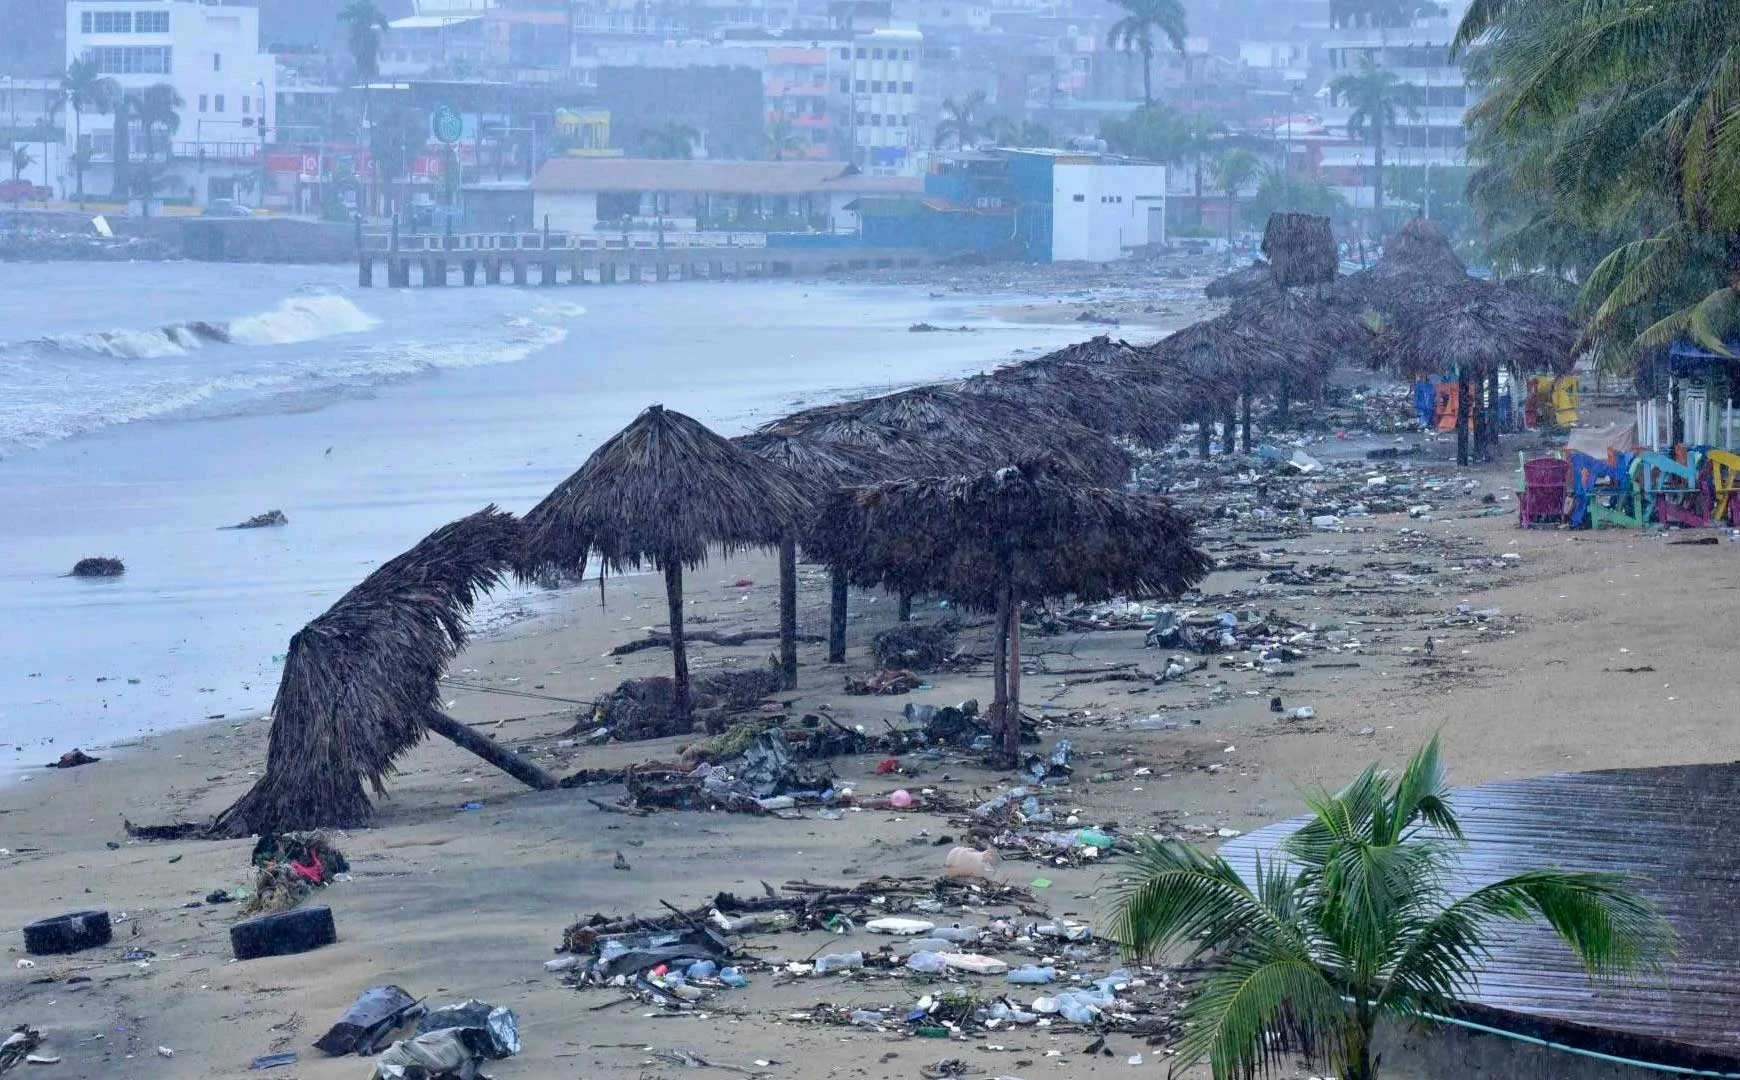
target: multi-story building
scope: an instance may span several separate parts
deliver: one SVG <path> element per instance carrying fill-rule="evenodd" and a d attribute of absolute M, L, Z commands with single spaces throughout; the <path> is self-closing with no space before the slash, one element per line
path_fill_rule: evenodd
<path fill-rule="evenodd" d="M 177 0 L 70 0 L 66 8 L 66 63 L 86 57 L 131 96 L 159 84 L 169 85 L 182 102 L 173 133 L 157 122 L 148 136 L 140 120 L 134 119 L 127 142 L 129 161 L 144 166 L 148 146 L 157 164 L 128 171 L 134 176 L 161 171 L 156 196 L 189 196 L 202 205 L 210 198 L 246 197 L 258 191 L 263 149 L 273 125 L 276 75 L 273 56 L 260 50 L 257 9 Z M 112 118 L 89 113 L 77 124 L 90 157 L 85 189 L 100 192 L 112 184 L 115 148 Z M 76 126 L 67 118 L 68 154 L 81 150 L 70 143 Z"/>
<path fill-rule="evenodd" d="M 478 75 L 486 66 L 485 16 L 495 8 L 494 0 L 416 0 L 414 13 L 391 21 L 382 43 L 378 60 L 381 76 L 390 78 L 441 76 L 460 78 Z"/>
<path fill-rule="evenodd" d="M 1342 30 L 1324 44 L 1328 80 L 1359 71 L 1366 58 L 1397 75 L 1406 97 L 1397 111 L 1396 125 L 1385 133 L 1385 177 L 1393 170 L 1420 170 L 1463 167 L 1467 164 L 1465 118 L 1468 108 L 1476 103 L 1476 90 L 1468 86 L 1462 69 L 1451 55 L 1450 46 L 1464 3 L 1452 3 L 1443 15 L 1417 20 L 1411 26 L 1396 28 L 1373 27 Z M 1352 107 L 1325 85 L 1322 122 L 1331 130 L 1349 134 L 1347 143 L 1322 149 L 1323 175 L 1356 207 L 1371 207 L 1374 201 L 1373 172 L 1376 150 L 1363 135 L 1346 132 Z"/>
<path fill-rule="evenodd" d="M 856 33 L 850 45 L 835 46 L 843 71 L 836 78 L 836 96 L 845 100 L 844 119 L 848 133 L 846 141 L 852 162 L 871 175 L 916 175 L 918 171 L 918 149 L 923 145 L 918 108 L 923 34 L 915 29 L 880 28 Z"/>

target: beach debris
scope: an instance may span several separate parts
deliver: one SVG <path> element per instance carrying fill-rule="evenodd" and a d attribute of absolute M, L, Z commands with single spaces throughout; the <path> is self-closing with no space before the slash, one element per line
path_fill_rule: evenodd
<path fill-rule="evenodd" d="M 236 960 L 301 953 L 335 943 L 337 939 L 335 923 L 329 906 L 316 906 L 286 911 L 276 911 L 239 922 L 230 927 L 232 950 Z"/>
<path fill-rule="evenodd" d="M 992 880 L 997 876 L 999 858 L 997 851 L 982 851 L 963 846 L 957 846 L 949 851 L 945 859 L 945 873 L 948 878 Z"/>
<path fill-rule="evenodd" d="M 33 955 L 51 955 L 71 953 L 108 944 L 112 939 L 112 926 L 109 912 L 105 910 L 86 910 L 46 918 L 25 925 L 22 930 L 26 951 Z"/>
<path fill-rule="evenodd" d="M 101 759 L 86 754 L 81 750 L 76 748 L 63 754 L 55 761 L 48 764 L 47 768 L 67 769 L 99 762 Z"/>
<path fill-rule="evenodd" d="M 299 1057 L 295 1051 L 284 1051 L 259 1056 L 253 1059 L 248 1066 L 250 1071 L 256 1071 L 265 1070 L 297 1063 Z"/>
<path fill-rule="evenodd" d="M 716 1062 L 694 1052 L 678 1049 L 654 1049 L 649 1051 L 649 1057 L 677 1066 L 688 1068 L 706 1068 L 752 1076 L 761 1074 L 756 1070 L 727 1063 Z"/>
<path fill-rule="evenodd" d="M 70 572 L 69 576 L 85 578 L 100 578 L 121 576 L 126 571 L 122 559 L 110 557 L 86 557 L 77 561 Z"/>
<path fill-rule="evenodd" d="M 41 1032 L 26 1025 L 18 1025 L 4 1040 L 0 1040 L 0 1072 L 7 1071 L 22 1061 L 41 1045 L 42 1039 Z"/>
<path fill-rule="evenodd" d="M 244 909 L 247 914 L 286 910 L 297 906 L 316 889 L 329 885 L 335 874 L 349 872 L 349 863 L 322 830 L 303 832 L 267 833 L 260 836 L 252 852 L 251 861 L 256 873 L 255 893 Z"/>
<path fill-rule="evenodd" d="M 124 817 L 123 824 L 126 833 L 130 838 L 146 840 L 178 840 L 202 836 L 209 827 L 210 822 L 177 822 L 165 825 L 137 825 Z"/>
<path fill-rule="evenodd" d="M 253 516 L 242 522 L 222 528 L 234 530 L 264 528 L 288 525 L 288 520 L 286 516 L 281 510 L 274 509 Z"/>
<path fill-rule="evenodd" d="M 167 1059 L 174 1059 L 176 1052 L 174 1049 L 167 1046 L 160 1045 L 156 1047 L 157 1056 Z"/>
<path fill-rule="evenodd" d="M 958 646 L 960 623 L 954 619 L 943 619 L 935 622 L 903 624 L 877 633 L 872 638 L 871 654 L 879 670 L 897 669 L 912 672 L 933 672 L 947 669 L 963 659 Z"/>
<path fill-rule="evenodd" d="M 848 676 L 844 684 L 844 693 L 855 696 L 898 696 L 917 690 L 924 684 L 922 678 L 911 671 L 901 670 L 885 670 L 861 678 Z"/>
<path fill-rule="evenodd" d="M 425 1010 L 420 1001 L 400 986 L 388 984 L 366 989 L 330 1029 L 313 1044 L 316 1048 L 331 1056 L 354 1054 L 370 1056 L 377 1052 L 382 1044 L 393 1031 L 421 1015 Z"/>
<path fill-rule="evenodd" d="M 476 999 L 469 999 L 426 1011 L 418 1021 L 418 1033 L 426 1034 L 444 1030 L 457 1030 L 475 1034 L 468 1041 L 468 1045 L 480 1046 L 485 1057 L 499 1060 L 519 1053 L 521 1047 L 516 1014 L 510 1009 Z"/>
<path fill-rule="evenodd" d="M 779 690 L 782 684 L 779 669 L 769 666 L 735 671 L 719 671 L 696 677 L 693 681 L 693 717 L 679 717 L 675 707 L 675 683 L 668 675 L 626 680 L 595 702 L 589 712 L 581 716 L 569 734 L 580 735 L 604 728 L 612 741 L 638 741 L 692 732 L 698 724 L 711 733 L 727 730 L 731 715 L 758 707 L 764 697 Z"/>
<path fill-rule="evenodd" d="M 25 958 L 20 958 L 15 963 L 15 967 L 21 970 L 33 968 L 36 966 L 36 962 Z"/>
<path fill-rule="evenodd" d="M 621 871 L 626 871 L 631 869 L 631 865 L 621 851 L 619 850 L 615 852 L 613 865 L 613 869 Z"/>
<path fill-rule="evenodd" d="M 486 1028 L 450 1027 L 426 1032 L 394 1043 L 376 1060 L 373 1080 L 470 1080 L 479 1075 L 479 1066 L 487 1059 L 507 1056 L 518 1051 L 517 1032 L 511 1052 L 493 1053 L 496 1043 Z"/>
<path fill-rule="evenodd" d="M 41 1065 L 49 1065 L 60 1064 L 61 1058 L 55 1055 L 29 1054 L 24 1059 L 26 1064 Z"/>

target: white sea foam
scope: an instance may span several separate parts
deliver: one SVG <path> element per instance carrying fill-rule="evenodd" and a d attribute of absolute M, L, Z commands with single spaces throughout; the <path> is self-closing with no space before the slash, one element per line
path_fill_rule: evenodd
<path fill-rule="evenodd" d="M 378 321 L 358 308 L 346 298 L 331 294 L 314 294 L 288 298 L 272 311 L 235 319 L 227 325 L 227 338 L 235 344 L 262 346 L 300 343 L 343 334 L 364 332 L 380 325 Z"/>

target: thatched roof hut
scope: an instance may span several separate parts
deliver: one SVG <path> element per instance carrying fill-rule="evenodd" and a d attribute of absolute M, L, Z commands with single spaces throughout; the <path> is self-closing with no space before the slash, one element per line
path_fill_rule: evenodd
<path fill-rule="evenodd" d="M 1193 586 L 1207 574 L 1212 562 L 1195 546 L 1192 525 L 1163 498 L 1069 484 L 1049 462 L 1029 461 L 973 476 L 894 481 L 838 492 L 829 500 L 814 531 L 820 553 L 856 583 L 899 591 L 936 592 L 967 609 L 998 612 L 1008 627 L 1009 642 L 1018 652 L 1020 604 L 1071 595 L 1092 601 L 1118 595 L 1171 596 Z M 1003 714 L 1006 755 L 1014 757 L 1019 727 L 1019 654 L 1006 664 L 1000 635 L 996 697 Z"/>
<path fill-rule="evenodd" d="M 807 511 L 807 501 L 781 468 L 720 436 L 688 416 L 654 405 L 598 448 L 580 468 L 526 515 L 525 569 L 555 568 L 577 575 L 584 570 L 590 550 L 596 550 L 605 570 L 618 573 L 648 565 L 663 571 L 666 581 L 676 685 L 675 704 L 682 716 L 689 712 L 688 672 L 682 634 L 682 571 L 704 563 L 709 552 L 778 545 Z"/>
<path fill-rule="evenodd" d="M 466 639 L 465 617 L 480 593 L 499 583 L 518 557 L 522 534 L 514 517 L 492 506 L 440 528 L 406 552 L 380 567 L 292 637 L 272 712 L 266 771 L 254 787 L 216 819 L 212 834 L 227 837 L 318 827 L 357 827 L 367 824 L 373 812 L 364 783 L 380 794 L 397 758 L 420 742 L 441 715 L 438 679 Z"/>
<path fill-rule="evenodd" d="M 1281 342 L 1228 314 L 1194 323 L 1164 338 L 1149 349 L 1151 370 L 1159 370 L 1180 390 L 1182 408 L 1187 409 L 1187 415 L 1204 415 L 1225 407 L 1250 388 L 1288 376 L 1298 363 Z"/>
<path fill-rule="evenodd" d="M 1387 243 L 1382 257 L 1375 266 L 1338 280 L 1332 288 L 1330 297 L 1349 309 L 1373 308 L 1395 324 L 1404 324 L 1423 311 L 1440 306 L 1475 278 L 1470 277 L 1443 229 L 1429 219 L 1417 218 L 1409 220 Z"/>
<path fill-rule="evenodd" d="M 1233 323 L 1249 329 L 1286 350 L 1295 359 L 1297 380 L 1302 383 L 1325 377 L 1338 360 L 1362 362 L 1370 358 L 1374 334 L 1364 322 L 1345 309 L 1319 300 L 1302 290 L 1276 289 L 1250 293 L 1233 302 L 1226 317 Z"/>
<path fill-rule="evenodd" d="M 1386 356 L 1390 369 L 1403 376 L 1429 375 L 1463 368 L 1482 374 L 1502 369 L 1517 373 L 1540 371 L 1566 372 L 1574 368 L 1577 331 L 1566 311 L 1522 289 L 1471 280 L 1435 307 L 1422 311 L 1396 335 Z"/>
<path fill-rule="evenodd" d="M 1326 284 L 1335 280 L 1339 266 L 1339 255 L 1329 218 L 1299 213 L 1284 212 L 1271 214 L 1266 224 L 1260 250 L 1269 261 L 1275 283 L 1282 288 Z"/>
<path fill-rule="evenodd" d="M 1152 446 L 1162 445 L 1176 434 L 1179 413 L 1177 395 L 1157 383 L 1143 381 L 1143 373 L 1135 362 L 1089 364 L 1054 360 L 1052 355 L 1014 364 L 963 381 L 962 388 L 968 392 L 1007 398 L 1033 408 L 1049 410 L 1067 416 L 1085 428 Z"/>
<path fill-rule="evenodd" d="M 1209 282 L 1204 289 L 1205 296 L 1211 299 L 1230 299 L 1257 289 L 1273 287 L 1274 280 L 1271 268 L 1266 262 L 1256 261 L 1251 265 L 1231 271 Z"/>

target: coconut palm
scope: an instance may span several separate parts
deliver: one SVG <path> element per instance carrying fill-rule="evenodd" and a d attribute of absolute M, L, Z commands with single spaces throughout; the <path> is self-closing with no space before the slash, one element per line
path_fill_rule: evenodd
<path fill-rule="evenodd" d="M 788 118 L 781 116 L 774 119 L 769 125 L 766 132 L 767 154 L 773 160 L 782 161 L 789 155 L 801 153 L 806 145 L 805 140 Z"/>
<path fill-rule="evenodd" d="M 388 20 L 372 0 L 350 0 L 337 17 L 347 26 L 347 43 L 358 79 L 366 84 L 379 76 L 379 60 L 382 37 L 389 28 Z"/>
<path fill-rule="evenodd" d="M 170 139 L 179 130 L 180 118 L 179 112 L 186 104 L 174 87 L 166 83 L 158 83 L 147 87 L 137 95 L 134 114 L 141 124 L 145 142 L 145 156 L 148 163 L 154 158 L 155 132 L 160 127 L 164 134 L 164 161 L 166 165 L 172 156 Z"/>
<path fill-rule="evenodd" d="M 429 114 L 426 110 L 405 106 L 384 111 L 383 119 L 370 128 L 370 150 L 378 171 L 380 180 L 389 185 L 398 180 L 408 182 L 414 164 L 426 149 L 430 139 Z M 400 200 L 401 210 L 409 206 L 408 194 Z"/>
<path fill-rule="evenodd" d="M 1358 71 L 1338 77 L 1330 83 L 1330 89 L 1337 99 L 1351 105 L 1352 111 L 1346 124 L 1350 137 L 1364 136 L 1373 145 L 1373 175 L 1374 209 L 1381 214 L 1383 203 L 1383 170 L 1386 135 L 1396 126 L 1398 111 L 1406 107 L 1403 89 L 1399 79 L 1393 72 L 1378 66 L 1367 56 Z"/>
<path fill-rule="evenodd" d="M 1216 183 L 1227 196 L 1227 238 L 1230 244 L 1233 238 L 1237 215 L 1237 193 L 1262 171 L 1262 164 L 1259 158 L 1249 150 L 1234 147 L 1224 153 L 1215 161 L 1214 174 Z"/>
<path fill-rule="evenodd" d="M 103 114 L 111 112 L 120 93 L 119 84 L 113 79 L 101 75 L 95 61 L 88 59 L 77 59 L 69 65 L 61 80 L 62 91 L 71 110 L 75 131 L 73 165 L 75 170 L 77 198 L 80 209 L 84 208 L 85 196 L 83 183 L 88 157 L 82 143 L 82 114 L 87 111 Z"/>
<path fill-rule="evenodd" d="M 1141 53 L 1143 65 L 1143 100 L 1145 105 L 1153 105 L 1152 82 L 1152 65 L 1156 32 L 1161 33 L 1179 54 L 1183 55 L 1186 30 L 1186 18 L 1181 0 L 1114 0 L 1127 14 L 1111 26 L 1106 42 L 1111 49 Z"/>
<path fill-rule="evenodd" d="M 941 110 L 942 114 L 934 135 L 933 146 L 940 149 L 952 140 L 958 149 L 969 149 L 986 131 L 986 125 L 979 121 L 978 114 L 988 98 L 984 91 L 975 90 L 958 100 L 952 97 L 943 99 Z"/>
<path fill-rule="evenodd" d="M 12 178 L 15 182 L 20 179 L 23 172 L 36 162 L 27 145 L 19 144 L 12 148 L 10 160 Z"/>
<path fill-rule="evenodd" d="M 693 157 L 694 145 L 700 138 L 698 131 L 692 126 L 677 120 L 671 120 L 643 132 L 640 141 L 642 150 L 648 157 L 666 159 L 688 159 Z"/>
<path fill-rule="evenodd" d="M 1177 1070 L 1208 1060 L 1217 1080 L 1268 1073 L 1289 1053 L 1304 1052 L 1348 1080 L 1372 1080 L 1377 1074 L 1371 1043 L 1379 1020 L 1411 1020 L 1450 1009 L 1453 997 L 1468 992 L 1487 949 L 1506 924 L 1544 921 L 1597 978 L 1658 967 L 1669 953 L 1673 934 L 1657 910 L 1617 874 L 1544 870 L 1525 872 L 1453 897 L 1445 885 L 1457 863 L 1462 833 L 1450 803 L 1436 738 L 1412 757 L 1399 777 L 1370 766 L 1340 793 L 1311 795 L 1312 820 L 1286 841 L 1278 861 L 1258 863 L 1248 881 L 1223 859 L 1175 842 L 1143 839 L 1115 908 L 1115 932 L 1131 955 L 1149 958 L 1176 947 L 1207 963 L 1182 1014 L 1185 1033 L 1177 1048 Z"/>
<path fill-rule="evenodd" d="M 124 203 L 131 197 L 132 185 L 130 174 L 132 162 L 131 139 L 131 126 L 136 114 L 137 98 L 134 94 L 122 92 L 116 94 L 112 103 L 113 123 L 112 156 L 112 179 L 111 198 Z"/>

